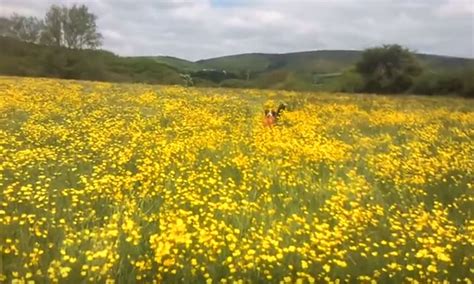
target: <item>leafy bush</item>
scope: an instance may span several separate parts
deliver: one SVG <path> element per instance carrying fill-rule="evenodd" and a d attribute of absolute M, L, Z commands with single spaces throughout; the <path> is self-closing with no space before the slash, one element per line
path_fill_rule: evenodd
<path fill-rule="evenodd" d="M 474 78 L 474 69 L 466 69 L 461 71 L 446 73 L 447 72 L 439 73 L 427 72 L 418 78 L 415 82 L 411 91 L 416 94 L 435 95 L 459 95 L 467 97 L 474 97 L 474 84 L 472 78 Z"/>
<path fill-rule="evenodd" d="M 364 91 L 379 93 L 400 93 L 406 91 L 412 86 L 414 77 L 418 76 L 422 72 L 420 65 L 411 51 L 398 45 L 385 45 L 381 47 L 371 48 L 364 51 L 362 55 L 362 59 L 356 64 L 356 69 L 362 76 L 364 80 Z"/>
<path fill-rule="evenodd" d="M 360 92 L 363 90 L 364 84 L 362 76 L 356 72 L 352 71 L 348 71 L 346 72 L 345 72 L 339 77 L 337 79 L 339 87 L 337 91 L 351 93 Z"/>
<path fill-rule="evenodd" d="M 280 84 L 286 80 L 290 74 L 288 71 L 282 70 L 276 70 L 268 73 L 265 73 L 257 77 L 255 81 L 255 86 L 259 88 L 273 88 L 279 84 Z"/>

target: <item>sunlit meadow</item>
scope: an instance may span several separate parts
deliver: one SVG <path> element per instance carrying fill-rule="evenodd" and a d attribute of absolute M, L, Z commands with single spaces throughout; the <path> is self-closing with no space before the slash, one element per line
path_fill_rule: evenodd
<path fill-rule="evenodd" d="M 207 89 L 0 77 L 0 282 L 34 283 L 55 282 L 70 283 L 93 282 L 186 282 L 190 283 L 263 282 L 307 283 L 333 281 L 383 282 L 444 281 L 470 283 L 474 272 L 474 206 L 474 101 L 455 98 L 401 97 L 248 90 Z M 287 110 L 275 126 L 266 128 L 262 123 L 264 106 L 276 106 L 281 102 L 287 103 Z"/>

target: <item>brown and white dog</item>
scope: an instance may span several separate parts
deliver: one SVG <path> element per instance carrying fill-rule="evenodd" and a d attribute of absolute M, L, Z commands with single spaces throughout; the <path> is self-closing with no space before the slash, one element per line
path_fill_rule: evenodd
<path fill-rule="evenodd" d="M 274 125 L 280 117 L 282 113 L 286 108 L 287 107 L 283 104 L 280 104 L 277 110 L 272 110 L 268 109 L 264 110 L 265 117 L 264 118 L 264 125 L 270 127 Z"/>

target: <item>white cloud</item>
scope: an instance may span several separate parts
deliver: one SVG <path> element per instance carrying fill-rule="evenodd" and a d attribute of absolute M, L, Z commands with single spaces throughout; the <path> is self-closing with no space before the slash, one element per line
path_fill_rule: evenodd
<path fill-rule="evenodd" d="M 453 16 L 466 15 L 471 16 L 471 21 L 474 21 L 474 1 L 472 0 L 448 0 L 448 1 L 442 4 L 437 11 L 438 14 L 442 16 L 448 16 L 446 17 Z"/>
<path fill-rule="evenodd" d="M 98 24 L 104 36 L 104 47 L 122 55 L 153 55 L 162 54 L 191 59 L 198 59 L 245 52 L 285 52 L 320 49 L 359 49 L 385 43 L 398 43 L 421 52 L 461 56 L 474 57 L 472 0 L 259 0 L 163 0 L 159 1 L 145 0 L 92 0 L 83 2 L 99 17 Z M 8 15 L 14 12 L 37 16 L 44 14 L 51 3 L 69 4 L 73 1 L 49 0 L 44 1 L 28 0 L 0 0 L 0 15 Z"/>

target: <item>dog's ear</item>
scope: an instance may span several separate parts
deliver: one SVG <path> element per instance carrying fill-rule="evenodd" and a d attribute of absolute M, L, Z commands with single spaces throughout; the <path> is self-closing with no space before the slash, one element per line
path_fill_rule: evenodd
<path fill-rule="evenodd" d="M 281 103 L 278 108 L 277 110 L 277 114 L 278 116 L 281 115 L 282 112 L 286 110 L 286 105 L 282 103 Z"/>

